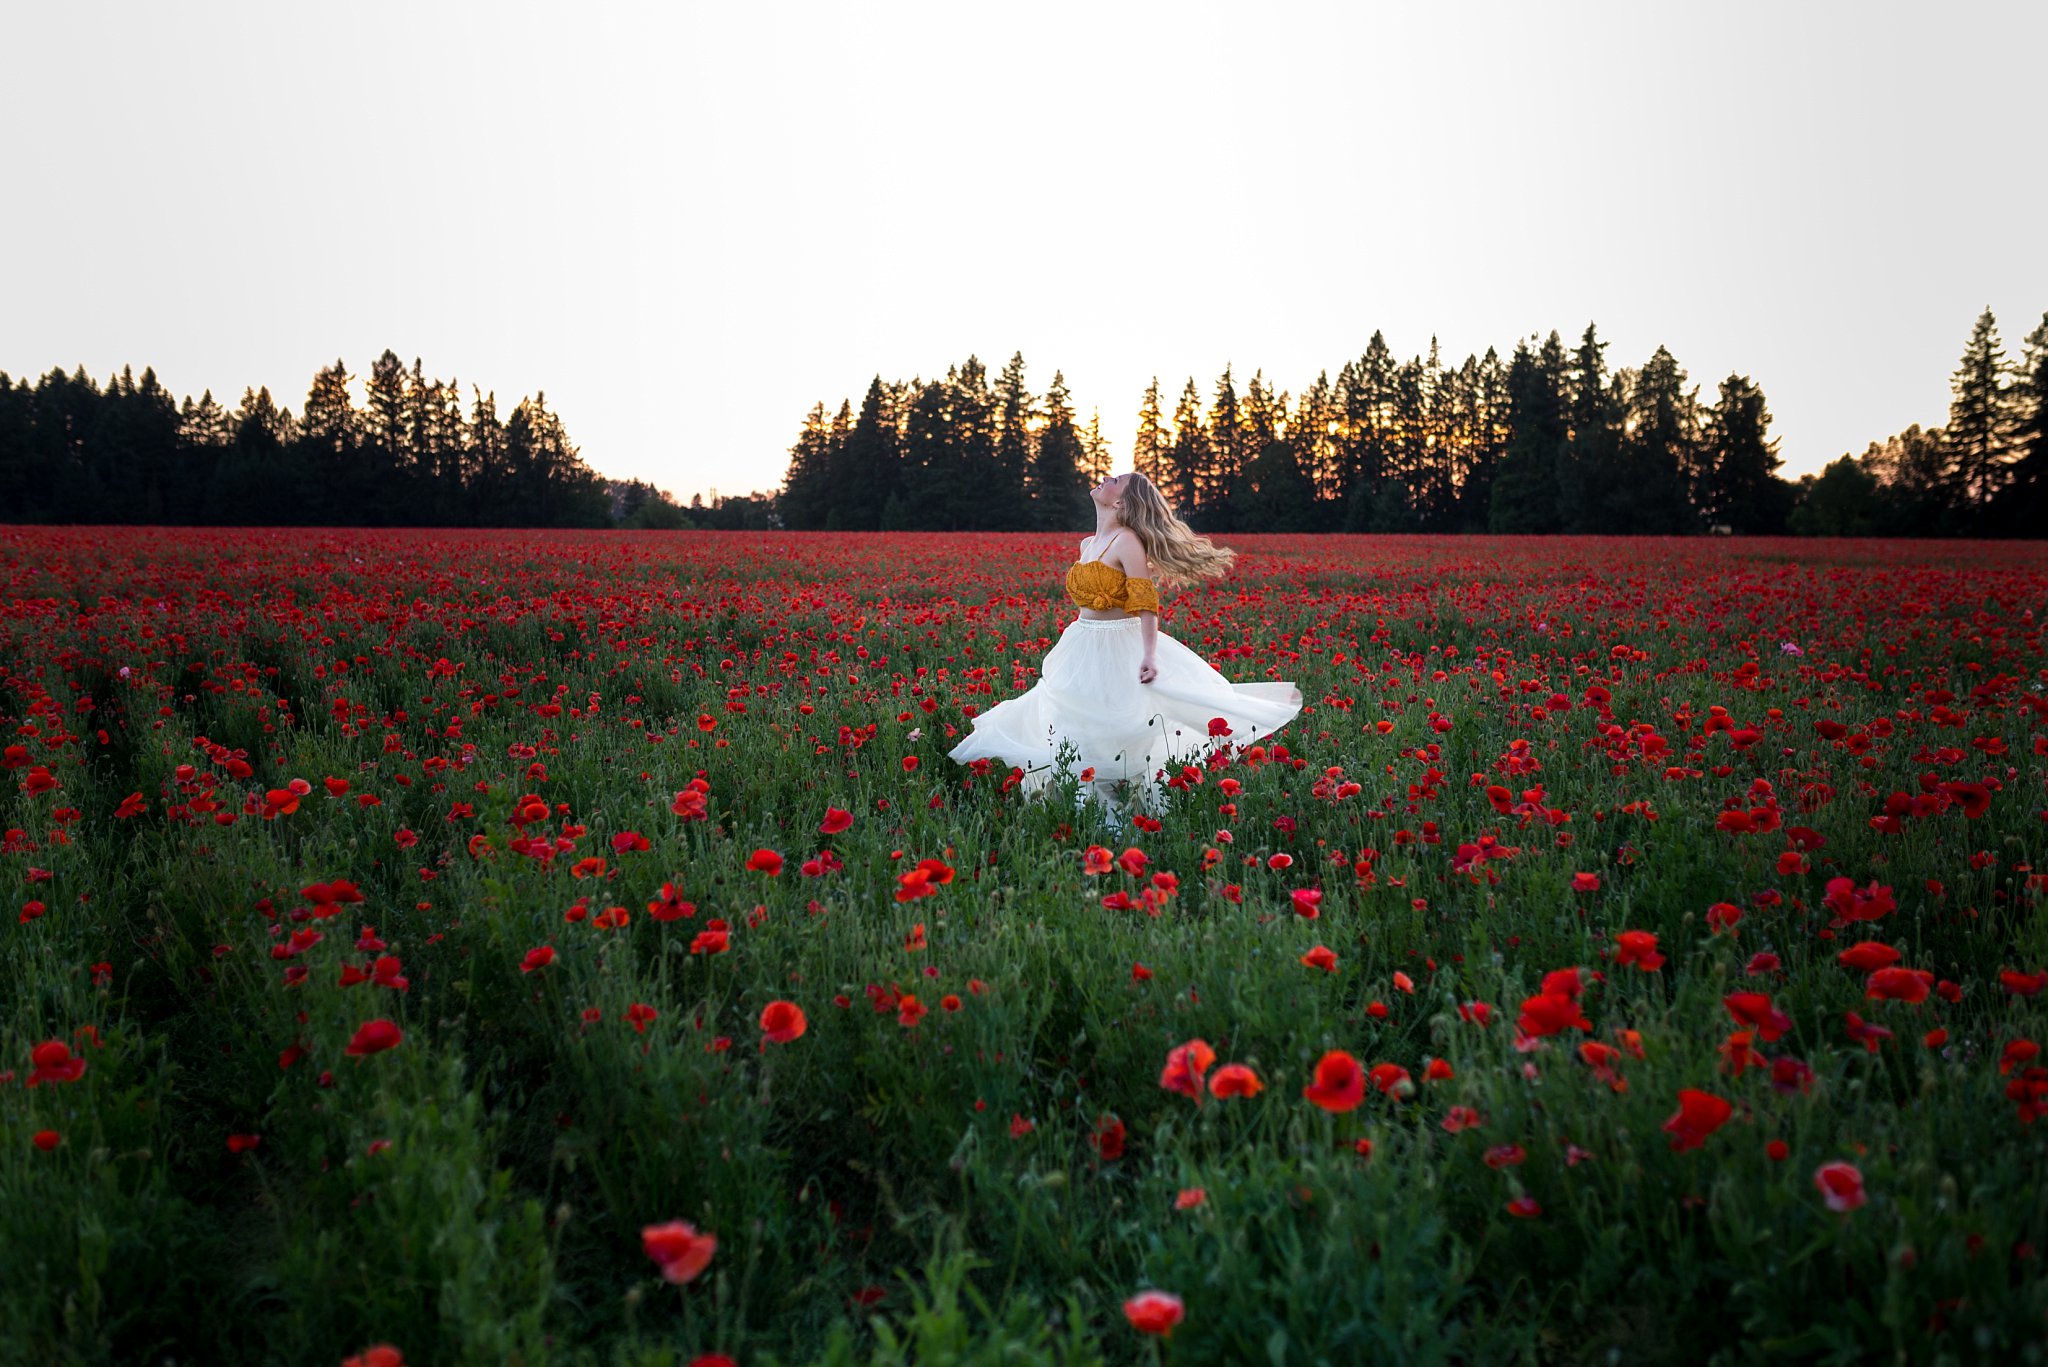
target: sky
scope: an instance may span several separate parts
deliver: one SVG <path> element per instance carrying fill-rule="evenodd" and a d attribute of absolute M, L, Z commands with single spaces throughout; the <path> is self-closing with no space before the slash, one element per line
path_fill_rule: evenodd
<path fill-rule="evenodd" d="M 2039 55 L 2048 49 L 2048 3 L 1942 3 L 1285 3 L 661 3 L 96 3 L 10 5 L 0 75 L 9 205 L 0 223 L 0 369 L 19 379 L 82 366 L 97 380 L 151 365 L 171 392 L 233 403 L 252 385 L 299 412 L 315 370 L 341 359 L 359 384 L 386 347 L 430 376 L 496 392 L 500 415 L 541 391 L 590 466 L 679 496 L 776 489 L 810 406 L 860 400 L 872 379 L 938 378 L 972 353 L 993 373 L 1019 351 L 1034 394 L 1062 372 L 1083 422 L 1096 409 L 1119 468 L 1128 468 L 1139 400 L 1155 374 L 1169 409 L 1190 376 L 1207 402 L 1224 367 L 1294 395 L 1362 353 L 1377 329 L 1400 360 L 1440 347 L 1445 362 L 1596 323 L 1610 367 L 1639 366 L 1664 344 L 1708 404 L 1731 372 L 1762 387 L 1790 478 L 1948 410 L 1949 383 L 1979 312 L 1991 307 L 2009 357 L 2048 311 L 2048 181 L 2038 171 Z"/>

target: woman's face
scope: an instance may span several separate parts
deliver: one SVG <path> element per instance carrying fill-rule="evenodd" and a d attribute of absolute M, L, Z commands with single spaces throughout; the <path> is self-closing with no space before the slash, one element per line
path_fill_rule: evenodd
<path fill-rule="evenodd" d="M 1130 472 L 1106 477 L 1091 490 L 1091 498 L 1098 506 L 1111 507 L 1119 500 L 1130 478 Z"/>

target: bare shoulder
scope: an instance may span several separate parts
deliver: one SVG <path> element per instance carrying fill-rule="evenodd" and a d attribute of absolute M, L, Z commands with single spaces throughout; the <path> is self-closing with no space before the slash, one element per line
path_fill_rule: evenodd
<path fill-rule="evenodd" d="M 1141 542 L 1134 536 L 1119 538 L 1116 544 L 1111 547 L 1106 558 L 1129 577 L 1150 579 L 1154 577 L 1153 567 Z"/>

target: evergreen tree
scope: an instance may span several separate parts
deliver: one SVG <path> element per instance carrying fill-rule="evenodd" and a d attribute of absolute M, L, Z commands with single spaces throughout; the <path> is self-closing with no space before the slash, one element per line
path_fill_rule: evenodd
<path fill-rule="evenodd" d="M 833 503 L 827 518 L 828 529 L 870 532 L 879 528 L 883 506 L 897 489 L 900 460 L 897 435 L 889 410 L 889 396 L 879 375 L 874 376 L 840 461 L 834 463 L 841 480 L 833 492 Z"/>
<path fill-rule="evenodd" d="M 1191 525 L 1206 530 L 1206 526 L 1200 522 L 1199 497 L 1210 461 L 1208 434 L 1203 423 L 1201 400 L 1193 379 L 1189 376 L 1174 413 L 1172 439 L 1166 457 L 1166 479 L 1158 484 L 1176 514 Z"/>
<path fill-rule="evenodd" d="M 1661 344 L 1640 372 L 1634 373 L 1621 443 L 1620 475 L 1598 492 L 1611 531 L 1668 535 L 1698 531 L 1692 500 L 1702 445 L 1696 385 L 1688 391 L 1685 374 L 1669 351 Z"/>
<path fill-rule="evenodd" d="M 1596 340 L 1595 326 L 1589 322 L 1574 358 L 1568 392 L 1568 441 L 1561 454 L 1557 477 L 1561 530 L 1580 534 L 1631 530 L 1607 522 L 1605 503 L 1607 493 L 1621 477 L 1620 457 L 1623 411 L 1608 383 L 1603 353 L 1607 344 Z"/>
<path fill-rule="evenodd" d="M 992 501 L 991 491 L 1005 487 L 998 458 L 998 404 L 990 386 L 985 366 L 971 353 L 951 381 L 948 394 L 953 453 L 949 487 L 939 496 L 945 505 L 957 510 L 958 527 L 963 530 L 987 530 L 1020 525 L 1001 520 L 1010 515 L 1009 504 Z"/>
<path fill-rule="evenodd" d="M 1825 467 L 1817 479 L 1810 475 L 1801 481 L 1800 498 L 1788 518 L 1788 531 L 1809 536 L 1867 536 L 1875 530 L 1877 485 L 1873 477 L 1853 459 L 1845 455 Z"/>
<path fill-rule="evenodd" d="M 1025 380 L 1025 364 L 1021 352 L 1016 352 L 1000 374 L 994 387 L 996 410 L 995 467 L 991 483 L 985 495 L 990 504 L 990 526 L 1008 531 L 1029 527 L 1028 474 L 1034 453 L 1033 426 L 1038 414 Z"/>
<path fill-rule="evenodd" d="M 1074 424 L 1070 398 L 1062 373 L 1057 370 L 1045 399 L 1045 424 L 1038 434 L 1030 481 L 1032 529 L 1050 531 L 1092 526 L 1094 518 L 1089 484 L 1083 477 L 1080 466 L 1084 454 L 1080 436 Z"/>
<path fill-rule="evenodd" d="M 896 499 L 894 515 L 885 508 L 884 530 L 913 529 L 963 530 L 975 511 L 957 481 L 958 458 L 954 448 L 950 394 L 954 375 L 946 381 L 934 381 L 921 387 L 910 403 L 904 430 L 901 498 Z M 822 409 L 813 411 L 822 419 Z"/>
<path fill-rule="evenodd" d="M 1341 476 L 1337 430 L 1340 420 L 1334 394 L 1325 369 L 1304 393 L 1285 432 L 1299 466 L 1310 483 L 1311 503 L 1302 524 L 1302 530 L 1321 532 L 1335 529 L 1340 515 Z"/>
<path fill-rule="evenodd" d="M 1464 453 L 1457 489 L 1456 531 L 1485 532 L 1489 523 L 1493 484 L 1497 477 L 1507 438 L 1506 368 L 1492 346 L 1477 362 L 1468 356 L 1460 377 L 1461 402 L 1460 415 Z"/>
<path fill-rule="evenodd" d="M 1938 427 L 1924 430 L 1916 424 L 1881 443 L 1871 442 L 1858 463 L 1875 488 L 1870 531 L 1875 534 L 1898 536 L 1948 535 L 1973 528 L 1977 518 L 1957 502 L 1959 487 L 1944 430 Z"/>
<path fill-rule="evenodd" d="M 1956 502 L 1972 510 L 1983 510 L 1999 496 L 2008 480 L 2011 439 L 2011 403 L 2003 388 L 2005 365 L 1992 311 L 1987 307 L 1978 319 L 1958 368 L 1952 375 L 1952 401 L 1946 431 L 1957 487 Z"/>
<path fill-rule="evenodd" d="M 1383 483 L 1388 479 L 1393 460 L 1391 451 L 1396 367 L 1381 331 L 1375 331 L 1363 355 L 1339 375 L 1338 404 L 1342 414 L 1343 530 L 1354 533 L 1370 530 L 1376 521 L 1376 503 Z"/>
<path fill-rule="evenodd" d="M 1539 354 L 1532 354 L 1524 342 L 1518 342 L 1506 373 L 1507 435 L 1499 469 L 1488 498 L 1488 530 L 1504 534 L 1539 534 L 1560 531 L 1558 472 L 1568 454 L 1568 424 L 1564 391 L 1566 358 L 1559 335 L 1553 329 Z"/>
<path fill-rule="evenodd" d="M 1113 472 L 1111 454 L 1101 429 L 1099 408 L 1092 408 L 1090 420 L 1081 435 L 1083 455 L 1082 471 L 1084 484 L 1090 489 Z"/>
<path fill-rule="evenodd" d="M 1231 503 L 1244 471 L 1250 439 L 1245 428 L 1229 364 L 1218 379 L 1207 420 L 1209 460 L 1197 479 L 1197 504 L 1206 528 L 1220 532 L 1236 530 Z"/>
<path fill-rule="evenodd" d="M 1702 448 L 1704 456 L 1698 490 L 1699 511 L 1709 525 L 1724 525 L 1740 535 L 1775 534 L 1781 531 L 1792 502 L 1792 487 L 1775 473 L 1782 462 L 1777 454 L 1778 442 L 1767 435 L 1771 419 L 1761 390 L 1746 376 L 1733 373 L 1720 383 L 1718 402 L 1708 411 Z"/>
<path fill-rule="evenodd" d="M 326 525 L 353 525 L 362 521 L 362 514 L 355 504 L 361 489 L 354 477 L 361 423 L 347 388 L 350 376 L 339 358 L 332 367 L 317 372 L 301 411 L 299 442 L 294 461 L 302 478 L 297 502 L 304 516 L 292 518 L 293 523 L 316 520 Z"/>
<path fill-rule="evenodd" d="M 511 514 L 512 474 L 504 424 L 497 414 L 494 390 L 487 394 L 472 383 L 473 398 L 469 428 L 469 439 L 466 462 L 473 475 L 466 485 L 469 520 L 472 525 L 506 525 Z"/>
<path fill-rule="evenodd" d="M 2005 535 L 2048 536 L 2048 312 L 2040 323 L 2024 340 L 2024 349 L 2010 387 L 2013 403 L 2011 432 L 2014 463 L 1996 524 Z"/>
<path fill-rule="evenodd" d="M 794 530 L 816 530 L 823 526 L 832 449 L 824 406 L 820 400 L 807 415 L 797 441 L 790 451 L 790 460 L 780 498 L 787 526 Z"/>
<path fill-rule="evenodd" d="M 394 520 L 396 514 L 412 505 L 416 492 L 408 477 L 412 466 L 406 393 L 406 371 L 400 358 L 387 347 L 373 364 L 366 385 L 366 399 L 362 417 L 362 442 L 347 493 L 357 510 L 356 521 L 366 525 L 386 525 Z"/>
<path fill-rule="evenodd" d="M 6 510 L 4 516 L 16 521 L 40 521 L 45 513 L 39 491 L 35 486 L 35 397 L 26 380 L 11 381 L 4 371 L 0 371 L 0 509 Z"/>
<path fill-rule="evenodd" d="M 1168 482 L 1167 457 L 1171 436 L 1164 428 L 1158 379 L 1155 374 L 1148 385 L 1141 404 L 1134 441 L 1133 468 L 1156 485 L 1165 488 Z"/>
<path fill-rule="evenodd" d="M 1432 440 L 1430 425 L 1430 387 L 1426 362 L 1419 355 L 1400 365 L 1394 372 L 1391 387 L 1392 404 L 1385 433 L 1382 477 L 1370 491 L 1368 507 L 1360 512 L 1370 518 L 1364 529 L 1378 534 L 1420 531 L 1426 512 Z"/>

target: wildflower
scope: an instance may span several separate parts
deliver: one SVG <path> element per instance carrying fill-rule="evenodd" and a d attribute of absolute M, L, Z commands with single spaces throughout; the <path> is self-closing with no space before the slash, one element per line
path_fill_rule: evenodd
<path fill-rule="evenodd" d="M 363 1057 L 393 1048 L 403 1040 L 403 1033 L 396 1023 L 386 1018 L 377 1018 L 364 1023 L 356 1031 L 345 1051 L 350 1056 Z"/>
<path fill-rule="evenodd" d="M 1303 1090 L 1304 1097 L 1320 1107 L 1333 1113 L 1349 1112 L 1359 1106 L 1364 1098 L 1366 1082 L 1364 1070 L 1353 1056 L 1343 1050 L 1332 1050 L 1325 1053 L 1316 1065 L 1314 1082 Z"/>
<path fill-rule="evenodd" d="M 1866 1199 L 1862 1175 L 1856 1167 L 1846 1162 L 1837 1161 L 1821 1165 L 1814 1173 L 1814 1184 L 1822 1194 L 1830 1210 L 1845 1213 L 1865 1205 Z"/>
<path fill-rule="evenodd" d="M 1169 1337 L 1173 1328 L 1184 1319 L 1184 1305 L 1180 1297 L 1163 1291 L 1149 1290 L 1138 1294 L 1126 1300 L 1123 1307 L 1127 1319 L 1138 1332 Z"/>
<path fill-rule="evenodd" d="M 717 1239 L 715 1235 L 700 1232 L 689 1222 L 678 1220 L 642 1228 L 643 1251 L 659 1265 L 663 1278 L 673 1283 L 688 1283 L 703 1272 L 716 1251 Z"/>
<path fill-rule="evenodd" d="M 1203 1076 L 1215 1060 L 1214 1050 L 1202 1039 L 1193 1039 L 1170 1050 L 1168 1059 L 1161 1073 L 1159 1084 L 1163 1089 L 1187 1095 L 1200 1104 Z"/>
<path fill-rule="evenodd" d="M 764 1009 L 760 1018 L 760 1027 L 766 1039 L 778 1043 L 788 1043 L 802 1036 L 807 1028 L 807 1019 L 799 1006 L 786 1000 L 776 1000 L 769 1003 Z"/>
<path fill-rule="evenodd" d="M 1231 1063 L 1219 1068 L 1209 1080 L 1208 1086 L 1211 1094 L 1218 1098 L 1241 1096 L 1247 1097 L 1255 1096 L 1264 1086 L 1252 1068 L 1238 1063 Z"/>
<path fill-rule="evenodd" d="M 1698 1147 L 1730 1117 L 1733 1108 L 1730 1102 L 1718 1096 L 1694 1089 L 1683 1089 L 1678 1094 L 1680 1110 L 1667 1120 L 1661 1128 L 1674 1135 L 1670 1146 L 1673 1151 L 1681 1151 Z"/>

